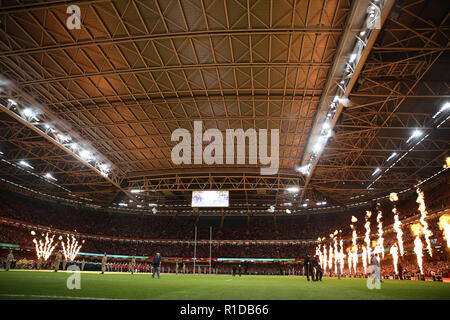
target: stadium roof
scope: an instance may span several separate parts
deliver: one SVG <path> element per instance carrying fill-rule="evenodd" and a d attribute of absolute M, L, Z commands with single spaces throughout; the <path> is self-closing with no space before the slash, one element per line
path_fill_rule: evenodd
<path fill-rule="evenodd" d="M 5 0 L 0 11 L 0 147 L 0 177 L 2 185 L 37 196 L 104 208 L 117 208 L 131 212 L 150 212 L 154 209 L 161 214 L 258 214 L 320 212 L 367 205 L 374 199 L 411 188 L 417 183 L 441 172 L 449 147 L 449 58 L 450 3 L 446 1 L 350 1 L 346 0 L 238 1 L 234 0 L 198 1 L 50 1 L 26 3 Z M 226 129 L 280 129 L 279 170 L 276 175 L 260 175 L 259 164 L 233 164 L 221 165 L 191 164 L 175 165 L 171 160 L 171 133 L 178 128 L 194 131 L 194 120 L 201 120 L 205 129 L 216 128 L 225 134 Z M 191 190 L 230 189 L 230 208 L 195 211 L 190 208 Z M 70 30 L 66 23 L 69 15 L 66 10 L 73 3 L 81 9 L 81 28 Z M 287 191 L 298 186 L 299 192 Z"/>

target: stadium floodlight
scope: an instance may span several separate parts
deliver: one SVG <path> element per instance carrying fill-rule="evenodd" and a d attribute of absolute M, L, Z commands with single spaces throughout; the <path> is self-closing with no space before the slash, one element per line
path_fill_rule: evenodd
<path fill-rule="evenodd" d="M 382 170 L 380 168 L 376 168 L 374 172 L 372 173 L 372 177 L 373 176 L 380 172 Z"/>
<path fill-rule="evenodd" d="M 44 175 L 45 178 L 50 179 L 56 181 L 58 180 L 51 175 L 53 174 L 47 173 Z"/>
<path fill-rule="evenodd" d="M 289 214 L 291 214 L 292 211 L 290 209 L 286 209 L 286 213 Z"/>
<path fill-rule="evenodd" d="M 309 205 L 307 203 L 303 203 L 302 206 L 303 207 L 307 207 Z"/>
<path fill-rule="evenodd" d="M 407 141 L 408 144 L 412 139 L 417 138 L 421 136 L 422 136 L 423 132 L 419 130 L 415 130 L 412 135 L 411 135 Z"/>
<path fill-rule="evenodd" d="M 9 104 L 14 105 L 12 106 L 17 106 L 17 102 L 11 99 L 8 99 Z"/>
<path fill-rule="evenodd" d="M 296 169 L 297 171 L 303 173 L 301 174 L 305 175 L 309 174 L 310 167 L 309 163 L 308 165 L 305 165 L 301 167 L 299 167 Z"/>
<path fill-rule="evenodd" d="M 154 203 L 149 203 L 149 206 L 151 207 L 155 207 L 158 205 Z"/>
<path fill-rule="evenodd" d="M 313 147 L 313 152 L 317 154 L 318 153 L 322 150 L 323 145 L 321 141 L 317 142 Z"/>
<path fill-rule="evenodd" d="M 22 160 L 18 163 L 22 166 L 27 167 L 33 169 L 35 168 L 32 166 L 27 162 L 23 160 Z"/>
<path fill-rule="evenodd" d="M 71 140 L 71 138 L 72 137 L 61 134 L 57 134 L 57 136 L 58 140 L 64 143 L 65 142 L 67 142 Z"/>
<path fill-rule="evenodd" d="M 25 117 L 30 118 L 35 118 L 36 114 L 36 113 L 33 109 L 29 108 L 26 108 L 22 110 L 22 113 Z"/>
<path fill-rule="evenodd" d="M 74 142 L 75 143 L 72 143 L 70 144 L 70 148 L 75 151 L 76 150 L 78 149 L 78 144 Z"/>
<path fill-rule="evenodd" d="M 91 152 L 85 149 L 84 149 L 80 151 L 79 156 L 83 159 L 88 161 L 93 159 L 93 156 Z"/>
<path fill-rule="evenodd" d="M 273 213 L 275 210 L 275 208 L 272 204 L 267 210 L 268 212 Z"/>
<path fill-rule="evenodd" d="M 450 109 L 450 102 L 446 102 L 440 109 L 437 113 L 434 114 L 432 118 L 434 119 L 440 114 L 445 111 Z"/>
<path fill-rule="evenodd" d="M 136 194 L 144 192 L 144 190 L 138 189 L 132 189 L 131 188 L 130 193 Z"/>
<path fill-rule="evenodd" d="M 108 173 L 110 170 L 110 166 L 108 164 L 104 163 L 100 163 L 99 165 L 98 163 L 98 167 L 102 173 Z"/>
<path fill-rule="evenodd" d="M 352 63 L 354 62 L 357 56 L 357 55 L 358 54 L 354 53 L 350 55 L 349 62 Z"/>
<path fill-rule="evenodd" d="M 387 161 L 389 161 L 393 158 L 397 156 L 397 154 L 398 153 L 394 152 L 388 157 Z"/>
<path fill-rule="evenodd" d="M 153 214 L 156 214 L 157 213 L 157 209 L 154 207 L 152 210 Z"/>
<path fill-rule="evenodd" d="M 322 130 L 327 131 L 325 130 L 329 130 L 331 126 L 329 122 L 327 121 L 328 122 L 324 122 L 322 126 Z"/>
<path fill-rule="evenodd" d="M 118 205 L 121 206 L 126 207 L 129 205 L 125 203 L 119 203 Z"/>
<path fill-rule="evenodd" d="M 294 187 L 289 187 L 285 190 L 292 193 L 296 193 L 299 192 L 300 188 L 299 190 L 299 187 L 293 186 Z"/>

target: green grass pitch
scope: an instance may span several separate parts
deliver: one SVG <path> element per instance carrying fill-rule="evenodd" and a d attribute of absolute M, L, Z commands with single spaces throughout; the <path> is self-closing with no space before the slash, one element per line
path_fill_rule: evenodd
<path fill-rule="evenodd" d="M 0 270 L 0 299 L 111 299 L 206 300 L 210 299 L 219 300 L 283 300 L 322 299 L 357 300 L 428 299 L 450 300 L 450 283 L 386 280 L 382 283 L 380 290 L 368 290 L 365 279 L 348 279 L 324 278 L 322 282 L 307 282 L 305 277 L 295 276 L 251 276 L 233 277 L 229 275 L 188 275 L 162 274 L 160 279 L 152 279 L 150 274 L 107 273 L 103 275 L 96 273 L 81 272 L 81 289 L 69 290 L 66 285 L 67 278 L 72 274 L 63 272 L 31 271 L 23 271 L 13 270 L 8 272 Z"/>

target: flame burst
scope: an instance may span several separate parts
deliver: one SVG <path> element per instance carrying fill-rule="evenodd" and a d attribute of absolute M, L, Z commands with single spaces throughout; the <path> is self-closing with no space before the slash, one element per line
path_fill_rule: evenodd
<path fill-rule="evenodd" d="M 63 248 L 63 253 L 64 255 L 66 260 L 70 262 L 74 260 L 82 246 L 83 245 L 78 245 L 78 242 L 74 236 L 72 234 L 71 240 L 69 240 L 69 235 L 67 235 L 67 239 L 66 244 L 62 241 L 61 240 L 61 244 Z M 62 239 L 60 236 L 60 240 Z"/>
<path fill-rule="evenodd" d="M 399 217 L 396 206 L 395 201 L 398 201 L 398 197 L 396 193 L 391 193 L 390 196 L 390 202 L 394 202 L 394 206 L 392 210 L 394 214 L 394 229 L 396 232 L 397 236 L 397 240 L 400 251 L 401 256 L 405 255 L 404 254 L 403 239 L 402 240 L 403 232 L 401 229 L 402 224 L 399 218 Z"/>
<path fill-rule="evenodd" d="M 337 274 L 337 259 L 339 259 L 338 254 L 339 256 L 337 249 L 337 237 L 334 237 L 333 241 L 334 241 L 333 247 L 334 245 L 333 251 L 334 269 L 334 273 Z M 337 234 L 337 230 L 336 229 L 335 235 Z"/>
<path fill-rule="evenodd" d="M 42 258 L 46 262 L 51 255 L 55 248 L 57 244 L 55 243 L 53 246 L 54 234 L 50 239 L 47 232 L 45 236 L 45 237 L 45 242 L 43 242 L 41 238 L 39 241 L 35 238 L 34 237 L 33 242 L 35 245 L 36 252 L 38 259 Z M 33 235 L 37 234 L 33 230 L 31 233 Z M 44 234 L 41 235 L 44 236 Z"/>
<path fill-rule="evenodd" d="M 328 267 L 330 270 L 331 273 L 333 258 L 333 248 L 331 243 L 330 242 L 329 248 L 328 263 Z"/>
<path fill-rule="evenodd" d="M 382 216 L 382 212 L 380 208 L 380 204 L 378 202 L 377 207 L 378 216 L 377 214 L 378 231 L 378 238 L 377 245 L 381 251 L 381 254 L 384 259 L 384 244 L 383 231 Z"/>
<path fill-rule="evenodd" d="M 398 274 L 398 249 L 397 244 L 394 243 L 391 247 L 390 250 L 390 254 L 392 255 L 394 268 L 396 274 Z"/>
<path fill-rule="evenodd" d="M 421 224 L 420 223 L 416 223 L 411 226 L 412 234 L 416 237 L 414 243 L 414 251 L 417 257 L 418 266 L 419 266 L 421 274 L 423 274 L 423 245 L 420 236 L 422 234 L 423 228 Z"/>
<path fill-rule="evenodd" d="M 318 240 L 318 244 L 316 248 L 316 254 L 319 258 L 321 255 L 321 239 L 319 236 Z"/>
<path fill-rule="evenodd" d="M 348 255 L 348 264 L 349 274 L 353 273 L 352 272 L 352 259 L 353 261 L 351 250 L 350 248 L 347 249 Z"/>
<path fill-rule="evenodd" d="M 357 246 L 354 252 L 352 252 L 352 261 L 354 273 L 356 274 L 357 270 L 358 257 L 357 248 Z"/>
<path fill-rule="evenodd" d="M 447 247 L 450 248 L 450 214 L 445 214 L 441 216 L 439 220 L 439 227 L 443 232 L 444 239 L 448 240 L 447 241 Z"/>
<path fill-rule="evenodd" d="M 418 196 L 416 202 L 419 203 L 419 210 L 421 214 L 420 221 L 423 227 L 423 232 L 427 246 L 428 253 L 432 258 L 432 251 L 430 238 L 432 234 L 431 230 L 428 229 L 428 224 L 425 220 L 428 214 L 426 208 L 424 196 L 423 192 L 418 188 L 417 190 Z"/>
<path fill-rule="evenodd" d="M 344 256 L 343 245 L 343 241 L 341 238 L 340 243 L 340 264 L 341 272 L 343 275 L 344 269 Z"/>
<path fill-rule="evenodd" d="M 352 251 L 352 260 L 353 268 L 356 275 L 357 264 L 358 262 L 358 254 L 357 237 L 357 233 L 355 229 L 353 223 L 351 226 L 352 231 L 353 229 L 352 236 L 352 246 L 353 244 Z M 354 217 L 352 217 L 352 222 L 356 222 L 358 220 Z"/>
<path fill-rule="evenodd" d="M 316 250 L 316 254 L 319 258 L 319 265 L 320 265 L 322 269 L 323 267 L 323 259 L 322 248 L 322 244 L 321 242 L 322 240 L 319 236 L 318 240 L 319 244 Z"/>
<path fill-rule="evenodd" d="M 327 250 L 325 245 L 324 244 L 323 251 L 324 249 L 323 258 L 323 264 L 322 269 L 323 267 L 323 272 L 326 273 L 327 265 Z"/>
<path fill-rule="evenodd" d="M 393 202 L 398 201 L 398 197 L 397 193 L 390 193 L 390 197 L 389 198 L 391 202 Z"/>
<path fill-rule="evenodd" d="M 369 263 L 370 263 L 371 247 L 370 242 L 370 231 L 371 233 L 370 224 L 370 220 L 369 220 L 372 214 L 372 212 L 370 211 L 366 211 L 366 220 L 365 227 L 366 231 L 365 235 L 366 251 L 366 264 Z"/>
<path fill-rule="evenodd" d="M 367 260 L 368 260 L 366 247 L 362 246 L 362 259 L 364 271 L 365 274 L 367 274 Z"/>
<path fill-rule="evenodd" d="M 450 157 L 446 157 L 446 164 L 445 162 L 444 167 L 445 169 L 450 168 Z"/>

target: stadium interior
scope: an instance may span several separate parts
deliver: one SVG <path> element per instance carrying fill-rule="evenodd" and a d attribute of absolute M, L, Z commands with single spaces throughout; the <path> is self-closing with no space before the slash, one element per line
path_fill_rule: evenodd
<path fill-rule="evenodd" d="M 158 252 L 163 256 L 162 273 L 229 274 L 240 264 L 247 275 L 305 276 L 305 258 L 318 255 L 326 277 L 337 277 L 337 261 L 340 255 L 343 278 L 368 278 L 367 264 L 371 251 L 381 256 L 382 277 L 393 280 L 402 278 L 450 282 L 450 177 L 449 173 L 450 111 L 450 2 L 446 0 L 212 0 L 190 1 L 98 0 L 69 2 L 4 0 L 0 8 L 0 263 L 5 269 L 9 253 L 14 253 L 13 269 L 55 269 L 54 258 L 59 249 L 64 253 L 64 265 L 81 265 L 88 271 L 101 271 L 104 252 L 108 255 L 107 272 L 130 272 L 130 258 L 136 257 L 135 272 L 151 272 L 152 257 Z M 173 153 L 180 141 L 173 132 L 191 137 L 182 153 Z M 51 238 L 55 247 L 37 266 L 42 247 Z M 246 132 L 242 139 L 226 140 L 232 130 Z M 216 206 L 204 191 L 219 191 Z M 66 256 L 65 238 L 76 254 Z M 346 263 L 356 253 L 357 266 Z M 276 169 L 270 174 L 263 174 L 262 168 Z M 419 263 L 418 240 L 423 248 Z"/>

